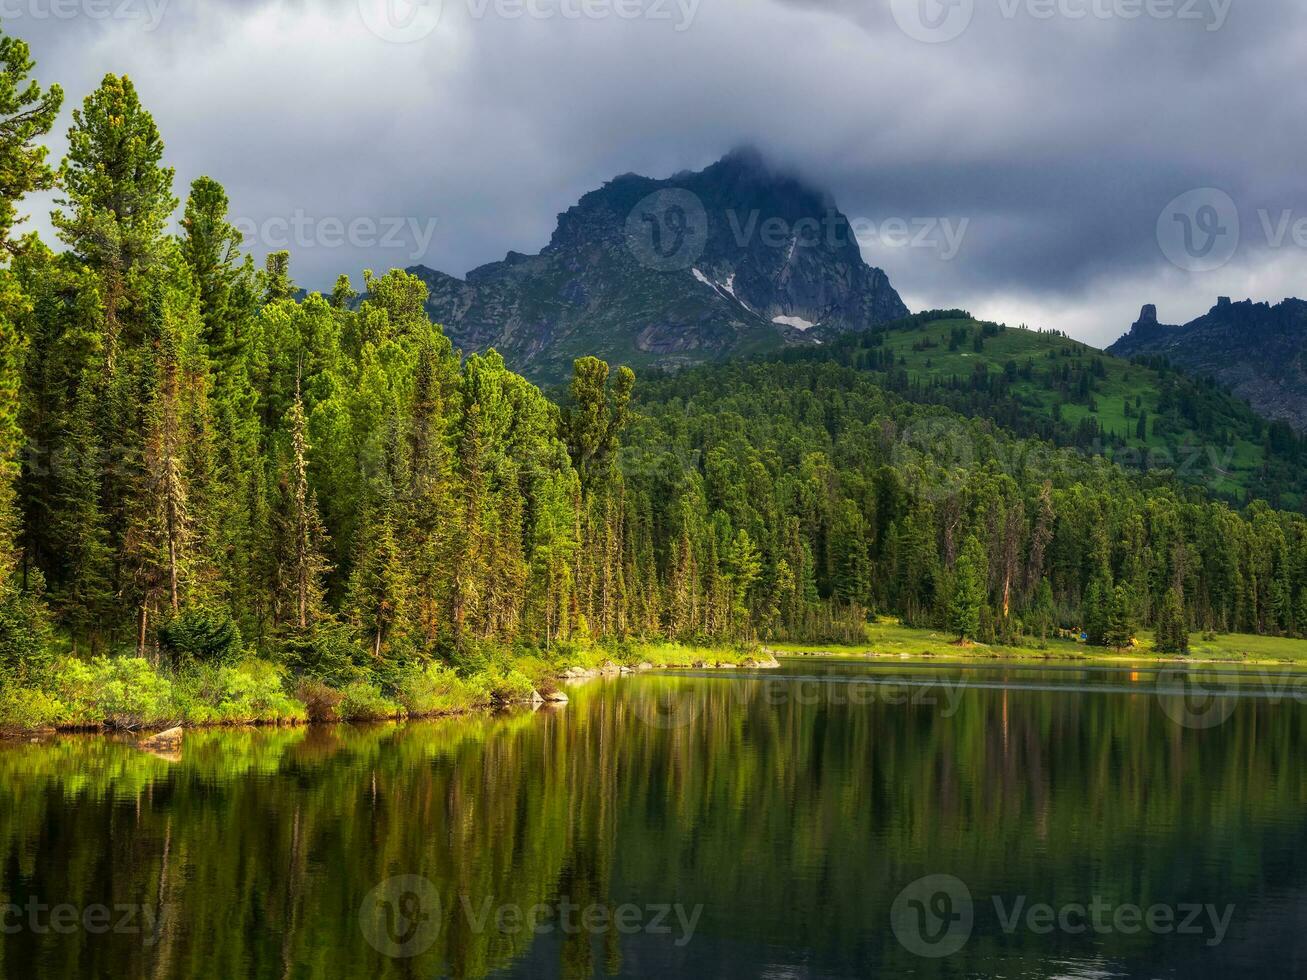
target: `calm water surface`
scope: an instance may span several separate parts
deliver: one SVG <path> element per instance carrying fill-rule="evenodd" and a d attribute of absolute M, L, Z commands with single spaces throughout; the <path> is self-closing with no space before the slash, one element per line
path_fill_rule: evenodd
<path fill-rule="evenodd" d="M 274 977 L 1214 977 L 1307 975 L 1307 681 L 1228 669 L 1187 673 L 1091 667 L 924 665 L 801 658 L 774 672 L 684 672 L 587 683 L 561 709 L 374 727 L 190 733 L 179 757 L 157 756 L 103 737 L 0 744 L 0 977 Z"/>

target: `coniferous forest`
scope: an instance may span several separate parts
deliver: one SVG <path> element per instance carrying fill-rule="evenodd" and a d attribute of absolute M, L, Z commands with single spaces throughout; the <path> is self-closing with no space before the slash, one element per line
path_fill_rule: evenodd
<path fill-rule="evenodd" d="M 458 352 L 425 313 L 426 285 L 398 269 L 307 296 L 294 282 L 293 255 L 274 252 L 257 268 L 231 221 L 224 187 L 206 176 L 177 189 L 161 135 L 128 78 L 109 75 L 74 111 L 66 159 L 51 161 L 43 147 L 64 95 L 40 75 L 21 40 L 0 41 L 0 452 L 0 709 L 26 721 L 165 717 L 153 699 L 191 697 L 200 720 L 207 705 L 258 702 L 241 716 L 282 717 L 325 703 L 358 716 L 442 703 L 461 683 L 516 694 L 571 651 L 665 642 L 745 649 L 760 640 L 856 641 L 875 614 L 974 640 L 1038 644 L 1058 630 L 1083 630 L 1092 644 L 1124 647 L 1137 627 L 1157 628 L 1159 648 L 1182 653 L 1189 629 L 1307 635 L 1307 518 L 1257 502 L 1236 506 L 1162 473 L 1132 474 L 1097 456 L 1018 436 L 990 421 L 878 386 L 875 375 L 836 355 L 774 356 L 637 379 L 631 370 L 582 357 L 567 388 L 548 395 L 507 368 L 499 354 Z M 54 188 L 56 242 L 22 233 L 23 196 Z"/>

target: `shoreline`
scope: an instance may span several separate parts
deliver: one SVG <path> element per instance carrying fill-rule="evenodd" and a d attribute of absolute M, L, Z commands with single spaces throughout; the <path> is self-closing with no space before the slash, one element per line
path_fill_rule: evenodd
<path fill-rule="evenodd" d="M 1274 667 L 1292 671 L 1307 671 L 1307 664 L 1291 660 L 1218 658 L 1148 653 L 1133 655 L 1108 651 L 1101 653 L 1060 653 L 1045 651 L 1019 651 L 1013 648 L 1001 648 L 1001 652 L 994 652 L 995 648 L 982 645 L 959 647 L 948 653 L 925 652 L 887 652 L 855 647 L 830 649 L 814 645 L 812 649 L 794 649 L 762 648 L 776 657 L 825 657 L 837 659 L 859 659 L 904 662 L 945 660 L 951 657 L 967 662 L 1021 663 L 1108 664 L 1121 667 L 1159 665 L 1181 666 Z"/>
<path fill-rule="evenodd" d="M 765 647 L 757 652 L 748 654 L 734 661 L 699 657 L 678 662 L 654 663 L 646 660 L 635 664 L 620 664 L 610 658 L 595 667 L 570 666 L 543 679 L 546 683 L 533 687 L 531 696 L 426 712 L 401 712 L 373 717 L 343 718 L 224 719 L 206 722 L 158 722 L 131 728 L 116 727 L 105 724 L 68 724 L 23 728 L 0 728 L 0 741 L 39 741 L 41 736 L 80 735 L 117 737 L 147 751 L 180 742 L 185 732 L 243 728 L 268 729 L 342 725 L 361 725 L 460 717 L 480 713 L 493 713 L 519 708 L 525 709 L 558 708 L 570 701 L 560 686 L 571 686 L 602 678 L 613 678 L 664 669 L 776 669 L 782 665 Z M 180 734 L 152 745 L 147 743 L 174 732 Z"/>

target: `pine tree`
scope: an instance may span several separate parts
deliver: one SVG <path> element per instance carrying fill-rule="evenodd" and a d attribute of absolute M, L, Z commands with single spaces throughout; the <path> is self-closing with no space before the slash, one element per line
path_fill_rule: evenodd
<path fill-rule="evenodd" d="M 260 278 L 262 286 L 262 300 L 265 304 L 293 300 L 297 287 L 290 277 L 290 254 L 287 250 L 269 253 L 265 261 L 265 268 Z"/>
<path fill-rule="evenodd" d="M 1051 587 L 1047 578 L 1041 578 L 1037 588 L 1031 614 L 1032 625 L 1038 632 L 1041 642 L 1045 642 L 1052 627 L 1055 613 L 1054 600 Z"/>
<path fill-rule="evenodd" d="M 762 556 L 746 531 L 742 527 L 736 534 L 728 550 L 726 560 L 732 593 L 732 610 L 736 622 L 735 631 L 742 636 L 748 633 L 753 590 L 762 573 Z"/>
<path fill-rule="evenodd" d="M 93 650 L 98 647 L 106 625 L 112 622 L 112 586 L 113 566 L 109 540 L 99 499 L 102 456 L 96 434 L 95 420 L 96 407 L 90 385 L 83 388 L 69 417 L 63 448 L 52 534 L 64 567 L 60 585 L 58 606 L 75 642 L 82 637 L 89 638 Z"/>
<path fill-rule="evenodd" d="M 451 620 L 455 640 L 461 640 L 468 634 L 482 636 L 481 623 L 482 602 L 485 585 L 487 557 L 483 538 L 488 493 L 486 483 L 481 428 L 481 406 L 474 402 L 466 408 L 463 415 L 458 454 L 462 499 L 461 517 L 453 568 Z"/>
<path fill-rule="evenodd" d="M 1155 631 L 1155 649 L 1160 653 L 1189 654 L 1189 638 L 1183 594 L 1177 586 L 1167 590 L 1158 613 Z"/>
<path fill-rule="evenodd" d="M 386 487 L 365 514 L 356 539 L 357 549 L 350 576 L 345 603 L 350 620 L 367 641 L 375 660 L 380 660 L 390 644 L 405 636 L 411 589 L 396 529 L 393 493 Z"/>
<path fill-rule="evenodd" d="M 203 175 L 192 182 L 181 223 L 183 234 L 181 241 L 182 254 L 198 288 L 200 312 L 204 322 L 203 339 L 222 364 L 230 355 L 237 330 L 236 321 L 240 313 L 237 297 L 237 282 L 242 273 L 239 251 L 243 235 L 227 221 L 228 197 L 220 183 Z"/>
<path fill-rule="evenodd" d="M 138 611 L 137 650 L 144 656 L 156 606 L 165 599 L 174 616 L 180 609 L 183 567 L 187 562 L 192 529 L 181 417 L 181 371 L 177 339 L 157 290 L 151 301 L 152 336 L 148 348 L 142 351 L 141 391 L 145 400 L 141 410 L 143 428 L 139 469 L 131 473 L 124 510 L 123 557 Z"/>
<path fill-rule="evenodd" d="M 1089 645 L 1104 646 L 1111 623 L 1112 607 L 1114 592 L 1110 576 L 1106 572 L 1102 572 L 1093 579 L 1085 596 L 1083 607 L 1084 629 Z"/>
<path fill-rule="evenodd" d="M 9 256 L 18 251 L 11 234 L 22 220 L 17 210 L 21 200 L 28 192 L 50 188 L 55 176 L 46 163 L 47 148 L 39 142 L 51 128 L 62 102 L 62 90 L 56 85 L 43 93 L 37 81 L 27 78 L 34 67 L 26 42 L 0 34 L 0 255 Z M 13 276 L 6 270 L 0 283 L 0 595 L 10 588 L 12 575 L 17 567 L 20 525 L 16 492 L 23 435 L 20 427 L 21 389 L 25 345 L 16 320 L 27 304 Z"/>
<path fill-rule="evenodd" d="M 9 36 L 0 35 L 0 250 L 11 254 L 17 249 L 12 237 L 14 228 L 23 220 L 17 210 L 21 198 L 30 192 L 49 189 L 54 184 L 54 174 L 46 162 L 47 149 L 40 141 L 51 129 L 62 104 L 63 92 L 57 84 L 43 92 L 37 82 L 28 78 L 34 66 L 27 43 Z"/>
<path fill-rule="evenodd" d="M 949 608 L 949 623 L 959 641 L 979 638 L 981 625 L 981 608 L 987 601 L 984 579 L 985 560 L 982 547 L 978 539 L 973 536 L 968 539 L 954 568 L 952 597 Z"/>
<path fill-rule="evenodd" d="M 18 533 L 19 527 L 15 488 L 19 472 L 19 456 L 22 438 L 19 422 L 21 366 L 22 348 L 15 324 L 0 311 L 0 593 L 7 589 L 17 565 Z"/>
<path fill-rule="evenodd" d="M 348 310 L 359 295 L 353 289 L 349 276 L 343 274 L 338 276 L 329 299 L 330 304 L 334 310 Z"/>
<path fill-rule="evenodd" d="M 134 283 L 136 270 L 156 264 L 162 249 L 165 225 L 178 202 L 171 193 L 173 169 L 160 166 L 164 147 L 152 117 L 141 105 L 130 79 L 109 74 L 73 115 L 74 122 L 68 133 L 69 151 L 61 172 L 64 196 L 56 202 L 63 206 L 51 215 L 62 240 L 102 278 L 105 308 L 106 362 L 112 372 L 117 358 L 122 319 L 144 296 Z"/>
<path fill-rule="evenodd" d="M 416 608 L 420 634 L 427 645 L 434 644 L 444 623 L 443 606 L 447 600 L 448 569 L 452 540 L 452 459 L 448 444 L 442 387 L 438 373 L 441 357 L 433 343 L 423 342 L 419 348 L 408 422 L 409 483 L 405 500 L 406 547 L 411 558 Z"/>
<path fill-rule="evenodd" d="M 282 517 L 284 544 L 280 550 L 283 566 L 280 576 L 288 601 L 292 621 L 299 630 L 305 630 L 320 617 L 323 596 L 322 579 L 331 567 L 324 554 L 327 536 L 318 512 L 317 500 L 309 481 L 309 453 L 311 449 L 302 399 L 297 385 L 294 401 L 287 415 L 286 423 L 290 438 L 290 458 L 284 483 Z"/>
<path fill-rule="evenodd" d="M 1111 594 L 1106 630 L 1104 631 L 1102 645 L 1120 651 L 1130 646 L 1134 637 L 1134 626 L 1132 621 L 1129 594 L 1125 587 L 1117 585 Z"/>

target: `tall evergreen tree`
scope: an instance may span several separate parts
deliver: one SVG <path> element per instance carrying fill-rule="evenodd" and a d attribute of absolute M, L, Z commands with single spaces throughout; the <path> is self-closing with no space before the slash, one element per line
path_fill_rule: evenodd
<path fill-rule="evenodd" d="M 192 182 L 181 223 L 183 234 L 181 240 L 182 254 L 198 288 L 200 312 L 204 322 L 204 341 L 221 364 L 230 355 L 239 323 L 238 280 L 243 273 L 239 252 L 242 235 L 228 220 L 228 198 L 220 183 L 204 175 Z"/>
<path fill-rule="evenodd" d="M 0 249 L 12 254 L 17 246 L 12 237 L 14 228 L 23 220 L 18 213 L 19 202 L 28 192 L 48 189 L 53 186 L 54 174 L 46 162 L 47 148 L 39 142 L 51 129 L 62 104 L 63 92 L 57 84 L 45 91 L 29 76 L 34 66 L 28 45 L 20 39 L 0 34 Z"/>
<path fill-rule="evenodd" d="M 64 194 L 51 218 L 62 240 L 101 277 L 105 308 L 106 358 L 111 370 L 115 363 L 124 316 L 130 317 L 131 306 L 143 302 L 148 289 L 139 288 L 137 272 L 158 262 L 165 225 L 178 203 L 172 192 L 173 169 L 162 166 L 163 142 L 152 117 L 142 106 L 130 79 L 109 74 L 73 115 L 73 124 L 68 133 L 69 150 L 60 175 Z"/>
<path fill-rule="evenodd" d="M 1167 591 L 1158 613 L 1155 629 L 1155 650 L 1160 653 L 1189 654 L 1189 636 L 1182 591 L 1177 587 L 1173 587 Z"/>
<path fill-rule="evenodd" d="M 309 458 L 310 446 L 307 423 L 301 396 L 297 385 L 295 399 L 287 414 L 286 425 L 289 432 L 289 458 L 282 484 L 280 568 L 279 578 L 288 613 L 286 617 L 299 631 L 309 628 L 322 614 L 323 589 L 322 579 L 330 566 L 324 554 L 327 534 L 318 513 L 317 500 L 309 481 Z"/>
<path fill-rule="evenodd" d="M 1134 637 L 1134 626 L 1131 614 L 1130 596 L 1125 587 L 1118 584 L 1112 592 L 1107 624 L 1103 637 L 1103 644 L 1118 651 L 1129 647 Z"/>
<path fill-rule="evenodd" d="M 953 590 L 949 608 L 949 624 L 960 641 L 980 638 L 981 610 L 987 601 L 984 579 L 985 558 L 979 539 L 973 536 L 968 539 L 955 566 L 953 576 Z"/>

